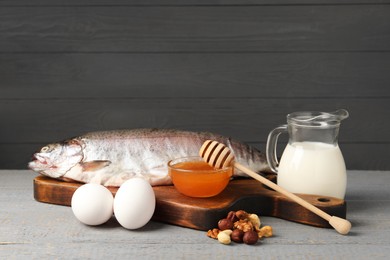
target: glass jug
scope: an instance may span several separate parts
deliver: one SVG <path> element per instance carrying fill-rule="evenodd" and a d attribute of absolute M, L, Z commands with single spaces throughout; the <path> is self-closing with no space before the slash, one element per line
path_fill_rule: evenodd
<path fill-rule="evenodd" d="M 313 194 L 318 195 L 334 197 L 344 199 L 346 188 L 347 180 L 345 163 L 342 154 L 338 145 L 338 135 L 341 120 L 347 118 L 349 114 L 346 110 L 342 109 L 330 113 L 322 112 L 295 112 L 287 115 L 287 125 L 280 126 L 272 130 L 269 134 L 267 142 L 266 154 L 268 163 L 270 167 L 277 175 L 277 184 L 280 186 L 293 193 Z M 276 153 L 277 141 L 280 134 L 288 131 L 289 136 L 289 140 L 279 162 Z"/>

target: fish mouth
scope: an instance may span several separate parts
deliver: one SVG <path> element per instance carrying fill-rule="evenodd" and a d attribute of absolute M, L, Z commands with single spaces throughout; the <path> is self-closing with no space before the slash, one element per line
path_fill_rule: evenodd
<path fill-rule="evenodd" d="M 33 162 L 47 165 L 48 163 L 46 159 L 42 156 L 36 153 L 32 156 L 32 158 L 31 162 Z"/>
<path fill-rule="evenodd" d="M 36 171 L 41 171 L 47 169 L 52 168 L 52 167 L 49 163 L 46 158 L 42 156 L 37 153 L 33 155 L 30 162 L 28 163 L 28 167 L 33 170 Z"/>

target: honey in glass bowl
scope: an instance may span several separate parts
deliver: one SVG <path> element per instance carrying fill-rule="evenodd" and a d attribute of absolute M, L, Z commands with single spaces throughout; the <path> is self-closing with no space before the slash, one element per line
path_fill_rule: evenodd
<path fill-rule="evenodd" d="M 192 197 L 211 197 L 218 194 L 224 190 L 233 174 L 233 169 L 231 166 L 221 169 L 214 168 L 209 165 L 200 157 L 195 156 L 193 157 L 186 157 L 168 161 L 168 168 L 169 174 L 176 189 L 183 194 Z"/>

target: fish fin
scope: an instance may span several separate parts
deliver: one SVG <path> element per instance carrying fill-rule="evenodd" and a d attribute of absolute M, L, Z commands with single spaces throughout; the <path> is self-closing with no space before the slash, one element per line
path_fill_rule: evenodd
<path fill-rule="evenodd" d="M 94 160 L 96 161 L 91 161 L 80 163 L 81 167 L 82 167 L 83 171 L 96 171 L 101 169 L 111 164 L 111 161 L 107 160 Z"/>
<path fill-rule="evenodd" d="M 75 182 L 75 180 L 71 178 L 67 178 L 67 177 L 62 176 L 57 179 L 64 181 L 65 182 Z M 76 182 L 78 182 L 77 180 Z"/>

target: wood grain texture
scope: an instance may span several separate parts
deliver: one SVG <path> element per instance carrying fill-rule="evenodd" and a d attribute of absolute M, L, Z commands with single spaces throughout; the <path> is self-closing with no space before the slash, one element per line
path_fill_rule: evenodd
<path fill-rule="evenodd" d="M 0 116 L 6 118 L 10 111 L 14 111 L 8 122 L 12 127 L 1 127 L 0 142 L 5 143 L 10 142 L 7 136 L 17 135 L 19 139 L 15 143 L 56 141 L 99 129 L 139 128 L 146 127 L 151 125 L 158 128 L 170 128 L 187 129 L 195 131 L 208 131 L 220 133 L 247 142 L 265 141 L 270 130 L 279 125 L 286 123 L 286 116 L 292 108 L 296 110 L 318 110 L 333 111 L 338 108 L 346 108 L 352 115 L 342 123 L 339 141 L 350 143 L 371 143 L 390 142 L 390 138 L 387 132 L 385 116 L 390 114 L 390 104 L 387 98 L 381 99 L 376 99 L 374 104 L 371 100 L 363 99 L 338 99 L 334 98 L 302 99 L 281 99 L 277 98 L 259 99 L 253 98 L 231 99 L 205 98 L 183 99 L 145 99 L 112 99 L 27 100 L 8 100 L 0 102 Z M 26 125 L 26 121 L 32 123 Z"/>
<path fill-rule="evenodd" d="M 0 9 L 0 22 L 2 29 L 0 36 L 0 49 L 4 52 L 135 52 L 248 52 L 261 51 L 269 52 L 346 51 L 382 51 L 389 50 L 390 33 L 388 28 L 390 5 L 293 5 L 248 6 L 146 6 L 82 6 L 78 7 L 70 6 L 30 6 L 26 9 L 18 7 L 4 7 Z"/>
<path fill-rule="evenodd" d="M 193 97 L 206 98 L 292 98 L 367 98 L 368 102 L 372 98 L 390 98 L 389 88 L 390 76 L 387 72 L 390 67 L 390 53 L 383 53 L 212 53 L 208 54 L 196 53 L 167 54 L 123 53 L 118 54 L 106 53 L 85 54 L 75 53 L 0 54 L 0 64 L 1 78 L 0 99 L 74 99 L 87 98 L 118 99 L 157 98 L 176 99 Z"/>
<path fill-rule="evenodd" d="M 261 0 L 185 1 L 169 0 L 125 1 L 119 0 L 45 1 L 8 0 L 0 2 L 0 117 L 4 123 L 0 129 L 0 168 L 25 168 L 28 157 L 42 144 L 97 130 L 146 127 L 178 128 L 197 131 L 206 130 L 230 136 L 263 148 L 269 130 L 285 121 L 285 114 L 300 110 L 313 110 L 330 111 L 345 107 L 352 115 L 342 126 L 340 141 L 346 147 L 344 155 L 352 169 L 390 169 L 390 163 L 386 156 L 389 150 L 389 138 L 386 131 L 389 127 L 390 75 L 387 71 L 390 67 L 390 0 L 366 1 Z"/>
<path fill-rule="evenodd" d="M 316 1 L 310 0 L 222 0 L 224 1 L 218 0 L 134 0 L 130 1 L 124 0 L 35 0 L 32 6 L 91 6 L 89 7 L 98 6 L 220 6 L 231 5 L 235 6 L 280 5 L 343 5 L 374 4 L 385 4 L 389 3 L 389 0 L 320 0 Z M 0 6 L 31 6 L 31 1 L 27 0 L 0 0 Z"/>

